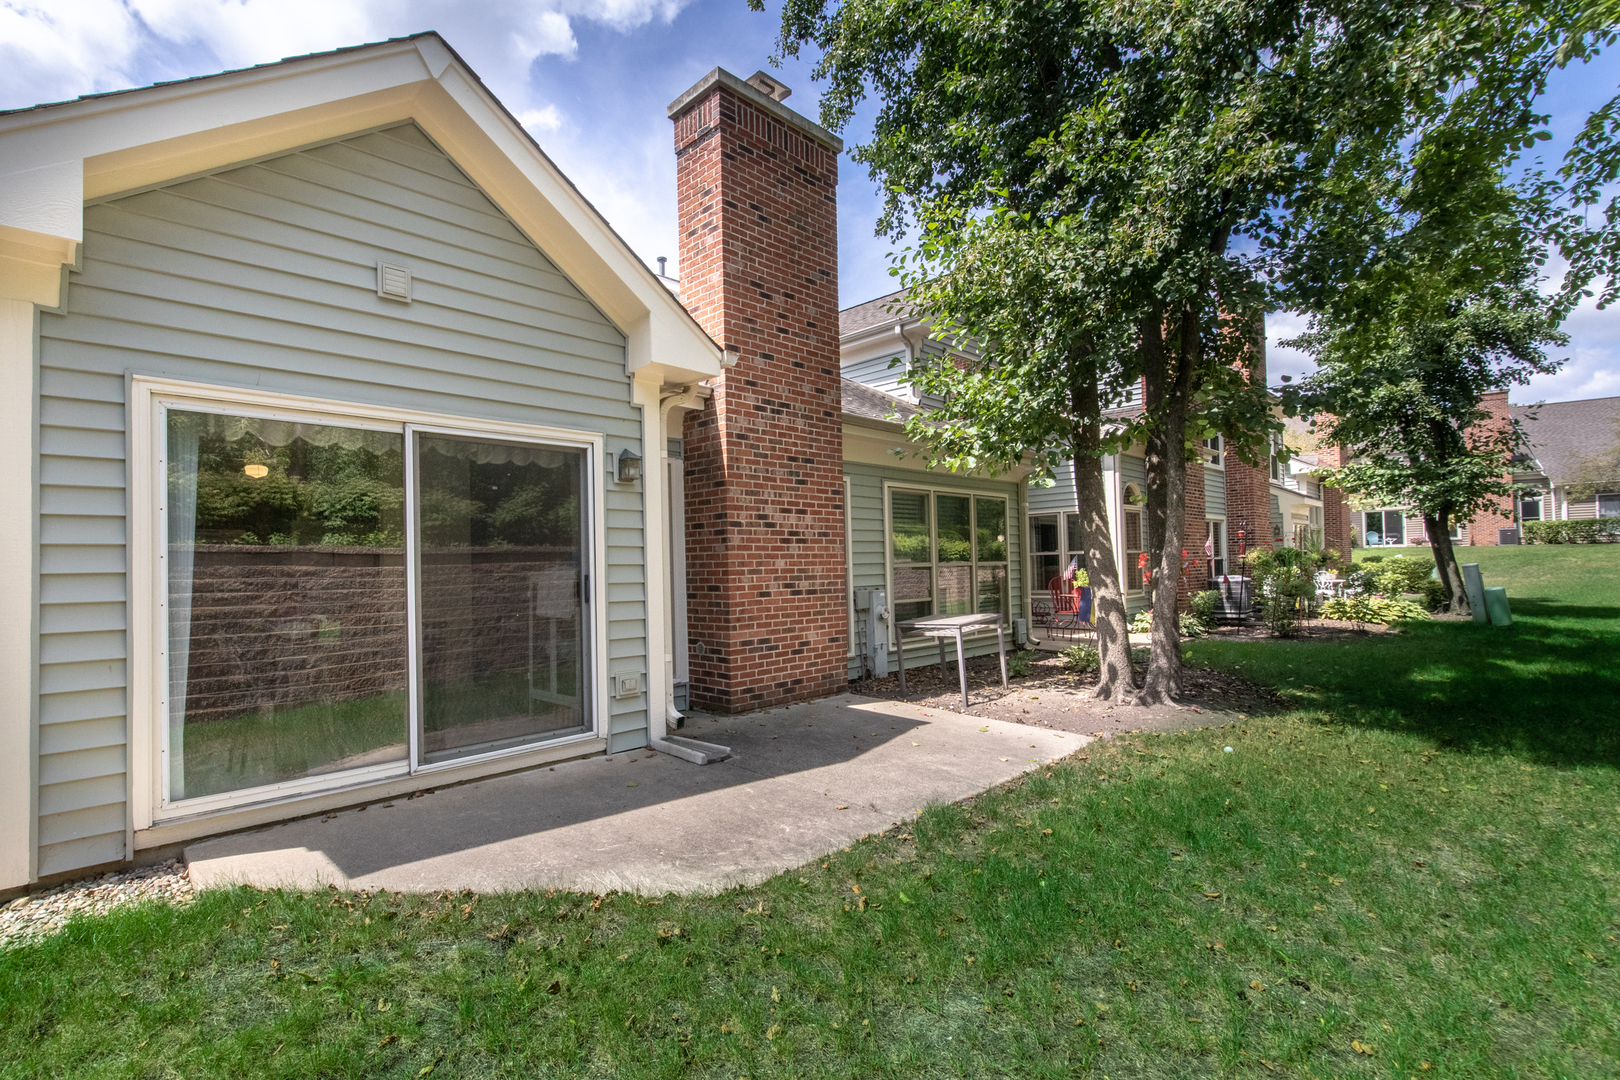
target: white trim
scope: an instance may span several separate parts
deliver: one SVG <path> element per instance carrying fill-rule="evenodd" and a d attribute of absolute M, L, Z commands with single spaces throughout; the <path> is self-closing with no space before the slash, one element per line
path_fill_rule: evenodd
<path fill-rule="evenodd" d="M 606 688 L 607 626 L 605 591 L 604 436 L 598 433 L 448 415 L 406 409 L 138 375 L 130 378 L 130 467 L 131 691 L 129 714 L 132 831 L 265 802 L 293 803 L 337 789 L 417 775 L 437 775 L 456 767 L 514 758 L 537 749 L 534 743 L 427 765 L 417 765 L 415 688 L 419 674 L 414 620 L 408 635 L 409 756 L 400 762 L 165 804 L 162 736 L 167 705 L 165 579 L 162 567 L 166 522 L 162 509 L 164 456 L 157 437 L 165 430 L 159 413 L 172 405 L 200 411 L 217 411 L 376 430 L 398 430 L 404 439 L 406 469 L 414 479 L 413 433 L 439 433 L 576 447 L 585 451 L 583 491 L 586 521 L 582 562 L 592 578 L 589 605 L 592 645 L 588 659 L 590 731 L 540 744 L 542 748 L 588 742 L 605 736 L 609 720 Z M 413 562 L 416 545 L 407 522 L 408 568 Z M 406 589 L 413 619 L 417 583 L 412 580 Z"/>

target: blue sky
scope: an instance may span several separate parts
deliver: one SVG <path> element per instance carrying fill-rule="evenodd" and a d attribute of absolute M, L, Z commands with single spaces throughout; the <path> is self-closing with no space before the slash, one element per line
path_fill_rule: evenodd
<path fill-rule="evenodd" d="M 774 10 L 753 14 L 742 0 L 514 0 L 484 4 L 436 0 L 0 0 L 0 109 L 190 76 L 430 29 L 441 32 L 646 261 L 666 255 L 676 267 L 674 163 L 666 104 L 716 65 L 744 77 L 768 65 L 777 24 Z M 1587 306 L 1565 325 L 1572 338 L 1566 368 L 1514 393 L 1515 402 L 1620 395 L 1620 311 L 1599 312 Z M 841 300 L 845 306 L 891 291 L 887 240 L 872 234 L 880 200 L 864 170 L 845 161 L 839 188 Z M 1559 148 L 1591 109 L 1616 92 L 1620 57 L 1610 56 L 1593 65 L 1559 75 L 1545 101 Z M 795 91 L 787 105 L 816 119 L 819 94 L 804 61 L 788 61 L 776 74 Z M 1268 320 L 1272 375 L 1303 373 L 1309 361 L 1274 344 L 1300 328 L 1283 313 Z M 868 133 L 873 110 L 868 106 L 843 134 L 853 144 Z"/>

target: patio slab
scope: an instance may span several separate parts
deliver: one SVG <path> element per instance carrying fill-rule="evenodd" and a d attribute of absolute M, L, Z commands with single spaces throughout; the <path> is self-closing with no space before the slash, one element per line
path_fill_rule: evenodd
<path fill-rule="evenodd" d="M 1078 749 L 1091 739 L 912 704 L 847 695 L 734 717 L 694 716 L 681 734 L 729 745 L 732 758 L 702 767 L 646 750 L 559 764 L 243 833 L 200 841 L 185 849 L 193 885 L 204 888 L 239 883 L 271 887 L 381 888 L 409 892 L 471 889 L 480 893 L 544 887 L 602 891 L 710 893 L 763 880 L 905 820 L 930 803 L 963 799 Z"/>

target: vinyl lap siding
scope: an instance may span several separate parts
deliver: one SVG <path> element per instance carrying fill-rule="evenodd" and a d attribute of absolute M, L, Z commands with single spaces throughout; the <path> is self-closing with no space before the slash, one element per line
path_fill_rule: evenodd
<path fill-rule="evenodd" d="M 1041 486 L 1035 483 L 1029 483 L 1027 498 L 1030 514 L 1072 513 L 1077 511 L 1077 498 L 1074 482 L 1073 464 L 1062 464 L 1055 469 L 1053 486 Z"/>
<path fill-rule="evenodd" d="M 842 377 L 909 400 L 911 392 L 901 384 L 907 373 L 904 361 L 904 353 L 883 356 L 855 362 L 841 368 Z M 892 361 L 899 361 L 891 367 Z"/>
<path fill-rule="evenodd" d="M 622 335 L 417 128 L 409 124 L 87 207 L 83 270 L 72 275 L 65 314 L 41 314 L 40 433 L 40 874 L 49 874 L 124 857 L 128 656 L 126 565 L 126 372 L 606 433 L 608 453 L 639 445 L 639 415 L 630 407 Z M 609 670 L 646 670 L 641 494 L 609 485 L 605 510 L 607 582 L 598 614 L 608 619 Z M 375 264 L 380 257 L 409 266 L 414 276 L 414 303 L 405 306 L 376 297 Z M 647 720 L 640 701 L 613 702 L 610 729 L 613 750 L 640 744 Z"/>
<path fill-rule="evenodd" d="M 1226 473 L 1223 469 L 1210 465 L 1204 465 L 1205 513 L 1207 518 L 1225 518 L 1227 510 L 1226 487 Z"/>

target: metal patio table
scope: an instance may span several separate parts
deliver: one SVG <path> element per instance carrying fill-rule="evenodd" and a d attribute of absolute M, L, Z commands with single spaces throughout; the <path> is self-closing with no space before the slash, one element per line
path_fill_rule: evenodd
<path fill-rule="evenodd" d="M 964 654 L 963 635 L 967 633 L 994 628 L 997 634 L 1002 686 L 1005 690 L 1008 685 L 1005 649 L 1005 628 L 999 613 L 987 613 L 953 616 L 935 616 L 903 621 L 896 624 L 897 642 L 896 652 L 900 690 L 903 696 L 907 693 L 904 660 L 904 636 L 908 633 L 930 637 L 938 641 L 942 678 L 947 670 L 946 641 L 954 637 L 964 711 L 969 705 Z"/>

